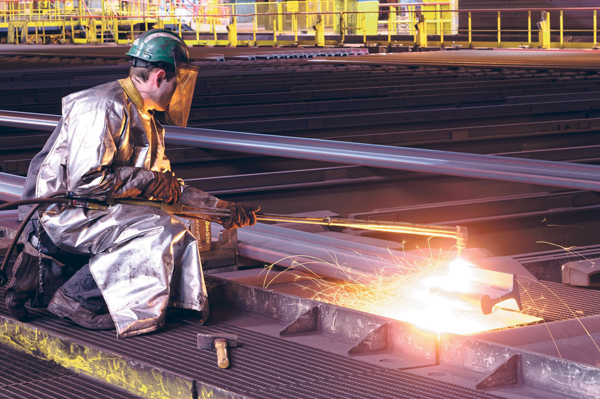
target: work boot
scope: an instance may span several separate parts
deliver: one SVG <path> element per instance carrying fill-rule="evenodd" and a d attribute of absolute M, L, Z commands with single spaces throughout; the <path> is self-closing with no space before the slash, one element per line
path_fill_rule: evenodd
<path fill-rule="evenodd" d="M 100 314 L 91 311 L 75 300 L 67 296 L 60 289 L 57 290 L 47 308 L 50 312 L 62 318 L 66 318 L 87 329 L 94 330 L 111 330 L 115 328 L 115 326 L 110 313 Z"/>
<path fill-rule="evenodd" d="M 13 275 L 5 294 L 5 302 L 9 312 L 13 317 L 20 321 L 25 321 L 28 315 L 28 311 L 24 306 L 26 302 L 33 299 L 36 295 L 38 289 L 39 267 L 39 263 L 38 259 L 23 251 L 17 258 L 13 267 Z"/>
<path fill-rule="evenodd" d="M 172 321 L 175 320 L 196 324 L 202 325 L 206 323 L 208 319 L 209 315 L 209 306 L 208 299 L 205 299 L 205 302 L 201 311 L 194 310 L 190 309 L 176 308 L 168 308 L 167 315 L 168 319 Z"/>

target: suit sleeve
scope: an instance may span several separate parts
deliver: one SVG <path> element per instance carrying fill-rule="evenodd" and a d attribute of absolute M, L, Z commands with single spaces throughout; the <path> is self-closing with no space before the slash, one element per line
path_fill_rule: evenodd
<path fill-rule="evenodd" d="M 122 117 L 110 110 L 91 111 L 71 117 L 67 122 L 68 136 L 66 165 L 65 165 L 68 190 L 78 195 L 90 198 L 102 199 L 110 197 L 117 198 L 137 197 L 154 178 L 153 172 L 142 168 L 125 166 L 113 167 L 113 161 L 117 151 L 117 146 L 127 122 L 126 114 Z"/>

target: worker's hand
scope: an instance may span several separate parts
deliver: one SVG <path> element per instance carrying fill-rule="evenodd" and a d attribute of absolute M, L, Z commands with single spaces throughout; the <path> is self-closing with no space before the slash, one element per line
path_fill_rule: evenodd
<path fill-rule="evenodd" d="M 150 182 L 141 195 L 145 198 L 150 198 L 163 201 L 172 204 L 177 203 L 181 196 L 181 185 L 172 172 L 164 172 L 164 173 L 153 171 L 154 175 L 154 179 Z"/>
<path fill-rule="evenodd" d="M 226 209 L 230 209 L 230 217 L 224 220 L 222 224 L 225 229 L 229 230 L 241 227 L 254 225 L 256 222 L 256 212 L 260 211 L 260 206 L 245 205 L 241 205 L 226 201 L 219 200 L 217 204 L 217 208 Z"/>

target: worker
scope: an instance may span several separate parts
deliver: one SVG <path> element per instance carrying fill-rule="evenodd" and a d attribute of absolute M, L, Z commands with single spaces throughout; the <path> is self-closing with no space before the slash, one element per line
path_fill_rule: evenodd
<path fill-rule="evenodd" d="M 119 339 L 157 330 L 164 325 L 168 309 L 185 309 L 202 323 L 208 315 L 208 304 L 197 242 L 183 221 L 153 207 L 117 204 L 100 211 L 59 204 L 42 206 L 23 234 L 24 250 L 18 257 L 13 268 L 13 276 L 6 291 L 5 301 L 10 313 L 19 320 L 27 320 L 28 310 L 23 306 L 29 300 L 34 307 L 46 307 L 50 312 L 90 329 L 116 329 Z M 158 119 L 183 127 L 187 124 L 198 68 L 190 64 L 188 48 L 179 36 L 167 30 L 152 29 L 139 36 L 127 53 L 131 57 L 129 77 L 69 95 L 62 100 L 62 119 L 41 152 L 32 160 L 23 192 L 23 199 L 46 197 L 55 193 L 68 192 L 83 198 L 102 200 L 136 198 L 217 208 L 229 209 L 231 216 L 221 221 L 225 229 L 232 229 L 254 224 L 259 207 L 241 205 L 221 200 L 202 191 L 184 184 L 171 173 L 169 161 L 165 155 L 164 130 Z M 21 219 L 29 211 L 25 208 L 19 208 Z"/>

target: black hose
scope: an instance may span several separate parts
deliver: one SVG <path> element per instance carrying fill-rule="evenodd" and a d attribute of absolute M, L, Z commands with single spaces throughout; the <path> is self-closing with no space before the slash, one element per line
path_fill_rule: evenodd
<path fill-rule="evenodd" d="M 26 216 L 20 225 L 7 251 L 2 264 L 0 267 L 0 287 L 7 283 L 8 278 L 5 269 L 8 264 L 14 250 L 18 242 L 18 240 L 30 219 L 39 208 L 42 204 L 39 203 L 34 205 L 32 209 Z"/>
<path fill-rule="evenodd" d="M 51 198 L 55 196 L 63 196 L 64 192 L 59 194 L 54 194 L 48 197 L 15 201 L 0 205 L 0 210 L 11 209 L 23 205 L 29 205 L 34 204 L 33 208 L 26 216 L 20 225 L 7 251 L 2 264 L 0 267 L 0 287 L 6 284 L 8 278 L 5 270 L 21 235 L 29 221 L 42 204 L 57 203 L 70 203 L 71 200 L 64 198 Z"/>
<path fill-rule="evenodd" d="M 13 208 L 18 207 L 22 205 L 40 204 L 57 203 L 71 203 L 72 200 L 65 198 L 52 198 L 47 197 L 43 198 L 31 199 L 15 201 L 0 205 L 0 210 L 4 210 Z M 62 195 L 64 194 L 59 194 Z"/>

